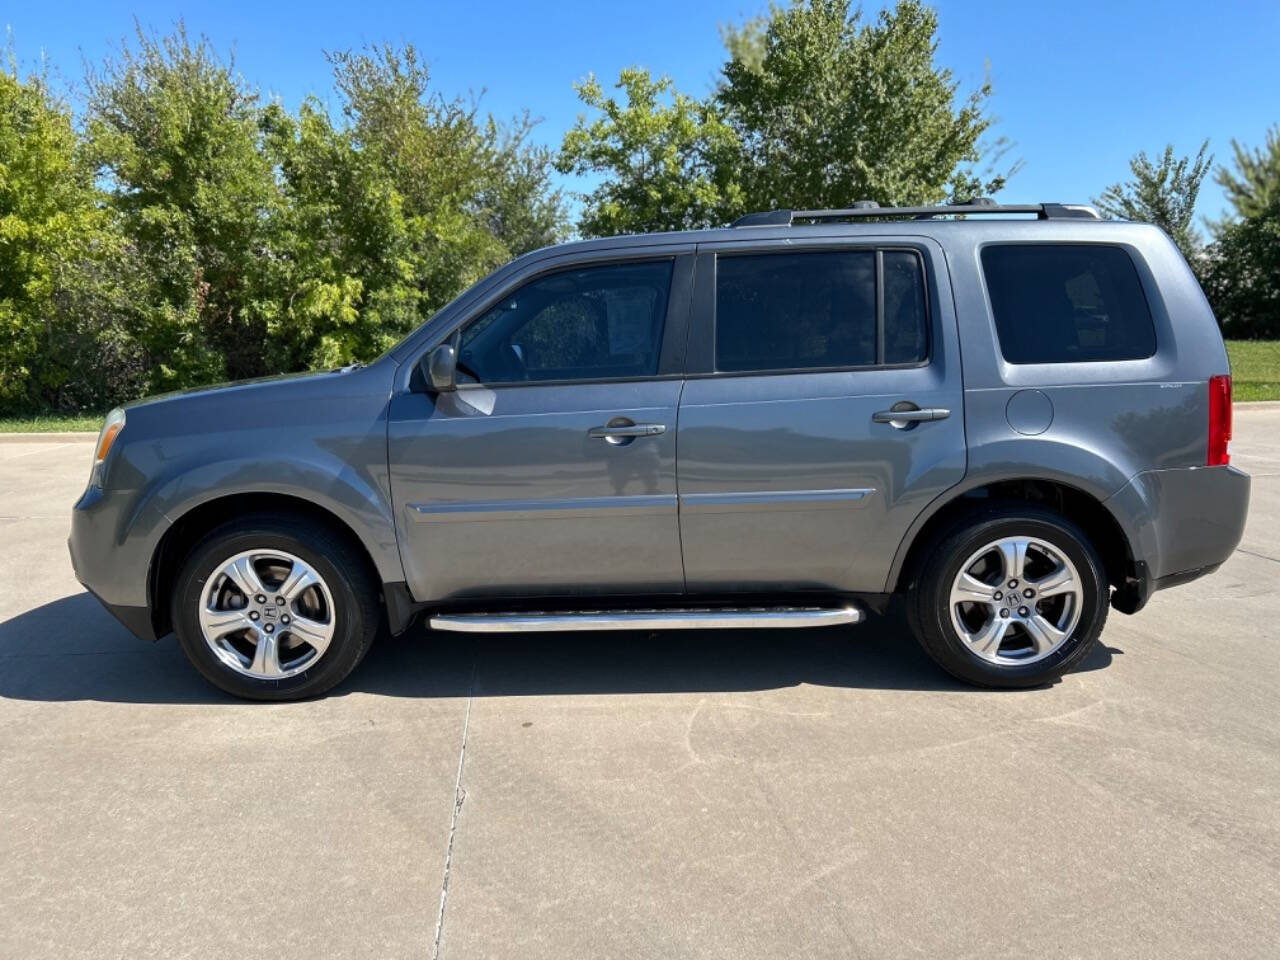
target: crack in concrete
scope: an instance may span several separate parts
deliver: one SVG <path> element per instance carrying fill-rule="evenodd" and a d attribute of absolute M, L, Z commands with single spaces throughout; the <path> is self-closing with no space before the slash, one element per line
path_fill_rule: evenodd
<path fill-rule="evenodd" d="M 1280 559 L 1238 547 L 1237 552 L 1243 553 L 1256 558 L 1268 560 L 1272 562 L 1280 563 Z"/>
<path fill-rule="evenodd" d="M 440 948 L 452 862 L 452 857 L 457 828 L 458 818 L 465 796 L 465 791 L 462 787 L 462 778 L 469 731 L 469 721 L 473 701 L 477 663 L 473 650 L 473 666 L 468 694 L 467 706 L 465 714 L 455 787 L 455 794 L 448 837 L 437 920 L 431 954 L 432 960 L 439 960 Z"/>

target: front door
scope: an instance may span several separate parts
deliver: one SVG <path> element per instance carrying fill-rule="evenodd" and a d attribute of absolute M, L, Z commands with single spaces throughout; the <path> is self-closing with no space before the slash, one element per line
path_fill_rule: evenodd
<path fill-rule="evenodd" d="M 676 480 L 676 415 L 682 380 L 692 256 L 650 256 L 565 267 L 538 275 L 501 294 L 451 334 L 458 349 L 459 388 L 453 393 L 401 392 L 392 398 L 389 428 L 390 477 L 402 554 L 411 593 L 422 602 L 472 598 L 681 593 L 684 586 L 679 537 Z"/>
<path fill-rule="evenodd" d="M 679 451 L 681 526 L 687 587 L 691 593 L 812 591 L 829 592 L 880 592 L 905 529 L 932 499 L 963 478 L 966 462 L 962 387 L 956 329 L 941 250 L 924 239 L 886 238 L 885 242 L 814 241 L 806 248 L 771 241 L 700 245 L 687 385 L 680 406 Z"/>

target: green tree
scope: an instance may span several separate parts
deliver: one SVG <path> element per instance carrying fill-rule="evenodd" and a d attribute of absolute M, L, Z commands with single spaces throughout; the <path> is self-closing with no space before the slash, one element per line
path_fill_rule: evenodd
<path fill-rule="evenodd" d="M 750 209 L 843 207 L 862 198 L 888 205 L 937 203 L 949 197 L 966 199 L 999 191 L 1012 171 L 994 171 L 1008 147 L 1003 140 L 986 141 L 993 121 L 987 111 L 990 83 L 963 97 L 949 70 L 936 66 L 937 14 L 916 0 L 902 0 L 867 25 L 848 0 L 796 0 L 790 6 L 772 5 L 767 15 L 721 30 L 728 54 L 718 86 L 705 101 L 677 92 L 667 77 L 655 80 L 642 68 L 624 69 L 617 85 L 625 94 L 625 103 L 607 95 L 593 76 L 577 86 L 581 100 L 597 114 L 590 122 L 584 115 L 564 139 L 558 166 L 563 173 L 603 176 L 602 182 L 585 196 L 579 231 L 588 235 L 704 226 L 728 221 Z"/>
<path fill-rule="evenodd" d="M 1269 208 L 1256 209 L 1255 214 L 1223 225 L 1210 251 L 1204 284 L 1206 293 L 1227 337 L 1235 339 L 1280 339 L 1280 196 L 1272 197 Z"/>
<path fill-rule="evenodd" d="M 313 98 L 303 102 L 296 119 L 276 103 L 266 107 L 262 121 L 265 149 L 277 172 L 284 203 L 272 221 L 270 245 L 274 255 L 263 265 L 274 304 L 267 324 L 266 363 L 270 369 L 291 370 L 332 367 L 378 356 L 418 317 L 411 246 L 399 194 L 374 157 L 357 147 L 352 131 L 335 127 L 323 106 Z"/>
<path fill-rule="evenodd" d="M 1263 215 L 1273 207 L 1276 197 L 1280 195 L 1280 124 L 1269 128 L 1263 147 L 1250 150 L 1233 139 L 1232 146 L 1236 167 L 1235 172 L 1221 165 L 1215 175 L 1216 182 L 1220 185 L 1239 216 L 1244 217 Z"/>
<path fill-rule="evenodd" d="M 510 130 L 490 118 L 480 119 L 476 106 L 431 91 L 429 72 L 412 45 L 400 49 L 388 46 L 331 54 L 337 88 L 344 98 L 343 109 L 357 148 L 369 154 L 397 193 L 409 238 L 408 260 L 412 268 L 417 312 L 412 322 L 420 322 L 466 287 L 515 255 L 558 240 L 564 220 L 561 198 L 549 186 L 549 156 L 527 144 L 531 124 L 527 117 Z"/>
<path fill-rule="evenodd" d="M 271 278 L 275 309 L 268 323 L 267 364 L 277 369 L 332 366 L 376 357 L 473 281 L 515 255 L 556 241 L 562 232 L 564 216 L 559 192 L 551 188 L 548 152 L 526 143 L 533 123 L 525 116 L 512 129 L 479 117 L 474 106 L 433 93 L 428 72 L 414 48 L 383 46 L 328 55 L 343 102 L 339 124 L 315 97 L 304 103 L 295 119 L 276 103 L 264 110 L 262 125 L 266 153 L 277 172 L 284 203 L 273 220 Z"/>
<path fill-rule="evenodd" d="M 862 198 L 888 205 L 925 204 L 998 192 L 1009 174 L 991 170 L 1005 150 L 1003 141 L 983 144 L 993 122 L 987 110 L 990 82 L 963 97 L 950 71 L 936 65 L 937 13 L 915 0 L 901 0 L 865 25 L 850 0 L 798 0 L 789 6 L 772 5 L 767 16 L 724 31 L 729 55 L 714 99 L 742 144 L 735 164 L 740 172 L 745 205 L 752 210 L 780 207 L 843 207 Z M 986 155 L 988 167 L 978 170 Z"/>
<path fill-rule="evenodd" d="M 562 191 L 552 184 L 556 156 L 548 147 L 529 144 L 529 137 L 536 123 L 526 114 L 510 129 L 502 129 L 491 119 L 487 122 L 493 127 L 487 134 L 490 156 L 491 176 L 480 192 L 476 204 L 485 225 L 501 242 L 512 257 L 559 242 L 567 233 L 567 212 Z"/>
<path fill-rule="evenodd" d="M 1280 135 L 1274 127 L 1269 133 L 1264 148 L 1250 151 L 1233 142 L 1237 170 L 1219 169 L 1217 177 L 1235 208 L 1234 215 L 1215 224 L 1214 242 L 1208 247 L 1202 284 L 1227 337 L 1255 339 L 1280 339 Z"/>
<path fill-rule="evenodd" d="M 703 227 L 718 224 L 741 211 L 742 195 L 732 171 L 738 148 L 737 138 L 712 102 L 700 102 L 675 90 L 669 77 L 652 78 L 647 69 L 624 69 L 616 86 L 625 93 L 625 104 L 607 95 L 593 75 L 575 86 L 581 101 L 601 114 L 589 123 L 584 115 L 567 134 L 556 166 L 563 174 L 603 174 L 603 182 L 585 197 L 578 228 L 586 236 L 596 236 Z"/>
<path fill-rule="evenodd" d="M 133 331 L 148 357 L 152 390 L 265 373 L 264 346 L 272 305 L 259 285 L 267 249 L 267 226 L 280 201 L 271 166 L 259 146 L 260 108 L 257 95 L 234 71 L 233 62 L 220 60 L 204 38 L 193 42 L 180 24 L 173 34 L 157 39 L 138 30 L 136 50 L 125 45 L 120 59 L 90 73 L 87 127 L 90 151 L 111 189 L 113 205 L 122 215 L 124 230 L 148 286 L 139 306 Z"/>
<path fill-rule="evenodd" d="M 1173 239 L 1189 262 L 1195 263 L 1201 255 L 1201 241 L 1193 225 L 1194 212 L 1201 184 L 1213 162 L 1206 139 L 1194 159 L 1187 156 L 1176 156 L 1172 144 L 1166 146 L 1158 161 L 1153 162 L 1143 150 L 1130 160 L 1131 180 L 1109 186 L 1093 203 L 1106 217 L 1151 223 L 1160 227 Z"/>
<path fill-rule="evenodd" d="M 107 377 L 125 380 L 141 368 L 115 327 L 119 275 L 112 269 L 123 244 L 94 181 L 93 168 L 82 155 L 68 106 L 53 95 L 43 75 L 20 78 L 15 64 L 0 72 L 0 409 L 7 413 L 98 404 L 102 401 Z"/>
<path fill-rule="evenodd" d="M 567 222 L 563 198 L 552 182 L 552 155 L 530 139 L 535 123 L 526 113 L 509 126 L 479 115 L 476 105 L 438 95 L 414 48 L 380 47 L 330 56 L 343 111 L 336 118 L 314 97 L 293 114 L 278 103 L 267 103 L 204 38 L 191 39 L 180 23 L 172 33 L 158 37 L 139 31 L 118 57 L 89 72 L 83 130 L 40 76 L 20 80 L 16 67 L 0 73 L 0 411 L 105 407 L 149 392 L 259 374 L 336 365 L 374 358 L 469 284 L 516 255 L 559 240 Z"/>
<path fill-rule="evenodd" d="M 88 139 L 146 289 L 138 291 L 132 330 L 149 363 L 151 389 L 373 359 L 468 285 L 513 256 L 557 240 L 564 227 L 563 201 L 551 184 L 548 151 L 530 145 L 528 116 L 509 128 L 479 115 L 474 105 L 444 98 L 430 88 L 428 71 L 413 48 L 378 47 L 329 55 L 343 111 L 336 121 L 315 97 L 292 115 L 277 103 L 263 105 L 254 89 L 202 39 L 190 39 L 180 24 L 172 34 L 158 38 L 139 32 L 134 48 L 89 77 Z"/>

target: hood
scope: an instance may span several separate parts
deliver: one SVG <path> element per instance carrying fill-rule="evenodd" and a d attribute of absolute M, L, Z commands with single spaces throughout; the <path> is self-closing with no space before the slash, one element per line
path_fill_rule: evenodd
<path fill-rule="evenodd" d="M 291 385 L 303 389 L 327 381 L 337 384 L 346 376 L 368 368 L 360 364 L 353 364 L 348 366 L 324 371 L 281 374 L 194 387 L 153 395 L 122 405 L 126 411 L 157 404 L 182 400 L 234 394 L 242 391 L 259 392 L 265 389 L 289 389 Z"/>

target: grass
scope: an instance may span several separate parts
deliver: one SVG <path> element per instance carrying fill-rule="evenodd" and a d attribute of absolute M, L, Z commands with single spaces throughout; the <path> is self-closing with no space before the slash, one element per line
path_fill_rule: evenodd
<path fill-rule="evenodd" d="M 1233 397 L 1235 401 L 1280 400 L 1280 341 L 1227 341 L 1233 377 Z M 0 433 L 9 433 L 98 431 L 102 424 L 103 416 L 78 414 L 48 414 L 23 417 L 0 418 Z"/>
<path fill-rule="evenodd" d="M 81 431 L 97 432 L 102 426 L 104 416 L 76 414 L 47 414 L 21 417 L 0 418 L 0 433 L 72 432 Z"/>
<path fill-rule="evenodd" d="M 1234 401 L 1280 400 L 1280 341 L 1228 341 L 1227 346 L 1231 364 L 1233 396 Z"/>

